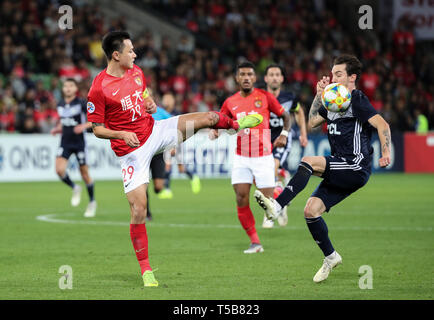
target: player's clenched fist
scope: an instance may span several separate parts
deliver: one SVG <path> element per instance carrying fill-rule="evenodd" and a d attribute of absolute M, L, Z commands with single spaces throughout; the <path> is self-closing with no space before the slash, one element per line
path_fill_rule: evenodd
<path fill-rule="evenodd" d="M 132 147 L 133 148 L 137 147 L 140 145 L 140 141 L 139 140 L 134 132 L 129 132 L 126 131 L 122 132 L 122 138 L 128 146 Z"/>
<path fill-rule="evenodd" d="M 330 84 L 330 77 L 326 76 L 322 76 L 324 77 L 319 81 L 318 80 L 317 87 L 317 95 L 321 95 L 325 87 L 329 84 Z"/>
<path fill-rule="evenodd" d="M 146 112 L 150 114 L 152 114 L 156 112 L 157 110 L 157 106 L 153 99 L 150 97 L 149 97 L 145 99 L 145 104 Z"/>
<path fill-rule="evenodd" d="M 384 156 L 379 159 L 379 163 L 380 167 L 384 168 L 388 166 L 391 163 L 390 156 Z"/>
<path fill-rule="evenodd" d="M 285 147 L 287 143 L 287 137 L 282 135 L 281 135 L 274 141 L 273 146 L 273 147 L 278 148 Z"/>

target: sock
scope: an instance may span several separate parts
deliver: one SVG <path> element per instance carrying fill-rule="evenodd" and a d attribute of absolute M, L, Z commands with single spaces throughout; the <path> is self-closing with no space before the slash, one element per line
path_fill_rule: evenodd
<path fill-rule="evenodd" d="M 94 201 L 94 183 L 89 184 L 87 185 L 87 189 L 90 201 Z"/>
<path fill-rule="evenodd" d="M 249 206 L 243 207 L 239 207 L 237 206 L 238 217 L 240 222 L 250 239 L 251 243 L 255 243 L 260 244 L 259 238 L 256 231 L 255 224 L 255 220 L 251 210 Z"/>
<path fill-rule="evenodd" d="M 305 188 L 313 172 L 312 167 L 308 164 L 304 162 L 300 162 L 299 166 L 297 171 L 293 177 L 289 182 L 282 192 L 276 199 L 276 200 L 282 208 L 288 204 L 295 196 Z"/>
<path fill-rule="evenodd" d="M 190 180 L 193 178 L 193 174 L 187 169 L 186 168 L 185 174 L 188 176 Z"/>
<path fill-rule="evenodd" d="M 315 241 L 323 252 L 324 256 L 328 256 L 334 252 L 334 249 L 328 236 L 328 229 L 326 224 L 321 216 L 314 218 L 305 218 L 307 225 L 312 236 Z"/>
<path fill-rule="evenodd" d="M 148 270 L 152 271 L 152 268 L 150 266 L 148 256 L 148 240 L 147 235 L 146 228 L 145 224 L 130 224 L 130 233 L 131 239 L 136 255 L 138 261 L 141 269 L 141 274 Z"/>
<path fill-rule="evenodd" d="M 239 124 L 235 121 L 226 115 L 220 112 L 212 111 L 212 112 L 216 113 L 219 117 L 219 121 L 211 128 L 218 129 L 233 129 L 238 130 L 239 128 Z"/>
<path fill-rule="evenodd" d="M 146 196 L 147 202 L 146 200 L 147 204 L 147 216 L 148 218 L 152 216 L 150 211 L 149 204 L 149 199 L 148 190 L 146 190 Z"/>
<path fill-rule="evenodd" d="M 171 173 L 170 171 L 166 171 L 165 174 L 165 179 L 164 186 L 166 189 L 170 189 L 170 177 Z"/>
<path fill-rule="evenodd" d="M 68 174 L 66 172 L 64 177 L 61 177 L 61 180 L 66 184 L 72 188 L 76 187 L 75 186 L 74 181 L 73 183 L 71 179 L 70 179 Z"/>

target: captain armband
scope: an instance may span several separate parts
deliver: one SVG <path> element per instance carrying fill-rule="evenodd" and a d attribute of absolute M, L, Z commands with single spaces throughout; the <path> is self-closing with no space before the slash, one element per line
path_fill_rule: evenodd
<path fill-rule="evenodd" d="M 142 97 L 144 98 L 142 99 L 147 99 L 150 95 L 147 88 L 143 91 Z"/>

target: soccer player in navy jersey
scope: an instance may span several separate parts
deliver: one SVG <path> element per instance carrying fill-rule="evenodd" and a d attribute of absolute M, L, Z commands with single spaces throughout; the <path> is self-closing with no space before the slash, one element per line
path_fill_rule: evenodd
<path fill-rule="evenodd" d="M 57 107 L 57 111 L 61 120 L 56 127 L 51 130 L 51 135 L 62 134 L 60 147 L 59 147 L 55 166 L 56 172 L 61 180 L 72 189 L 71 206 L 78 206 L 81 200 L 81 187 L 73 182 L 66 171 L 69 157 L 73 154 L 76 156 L 79 166 L 81 176 L 87 187 L 89 198 L 89 203 L 84 215 L 86 217 L 94 217 L 96 213 L 97 204 L 94 197 L 94 184 L 92 179 L 89 174 L 88 166 L 86 162 L 86 146 L 84 132 L 91 127 L 91 123 L 86 121 L 87 115 L 86 102 L 77 97 L 78 88 L 77 83 L 74 79 L 69 78 L 64 81 L 62 89 L 63 94 L 63 98 L 59 103 Z"/>
<path fill-rule="evenodd" d="M 301 147 L 306 147 L 308 143 L 305 116 L 304 111 L 297 98 L 292 92 L 286 91 L 281 91 L 284 80 L 284 75 L 283 68 L 276 64 L 270 64 L 265 70 L 264 80 L 266 84 L 267 91 L 274 95 L 280 103 L 289 114 L 293 115 L 300 130 L 299 142 Z M 275 172 L 276 182 L 275 196 L 283 190 L 283 186 L 278 179 L 278 171 L 281 166 L 285 171 L 289 171 L 288 162 L 292 144 L 292 139 L 295 134 L 294 128 L 288 131 L 283 129 L 284 125 L 283 119 L 271 112 L 270 115 L 271 142 L 273 143 L 273 156 L 275 164 Z M 287 215 L 286 206 L 281 212 L 277 219 L 280 226 L 285 226 L 288 220 Z M 287 142 L 285 146 L 281 147 L 274 146 L 275 142 L 280 135 L 287 135 Z M 263 228 L 272 228 L 275 221 L 267 219 L 264 215 Z M 285 178 L 285 184 L 288 182 Z"/>
<path fill-rule="evenodd" d="M 332 71 L 332 82 L 342 84 L 348 88 L 351 93 L 351 103 L 348 109 L 342 112 L 328 112 L 321 102 L 321 94 L 330 81 L 329 77 L 323 77 L 317 84 L 317 93 L 310 109 L 308 125 L 313 128 L 317 127 L 326 122 L 328 130 L 328 137 L 331 148 L 331 156 L 307 156 L 302 158 L 298 170 L 277 199 L 267 198 L 259 192 L 255 191 L 255 197 L 261 207 L 265 210 L 268 217 L 275 219 L 283 207 L 288 204 L 298 193 L 304 189 L 313 174 L 323 179 L 307 201 L 304 210 L 304 214 L 308 228 L 325 257 L 322 266 L 313 278 L 313 282 L 320 282 L 326 279 L 333 268 L 342 262 L 342 258 L 335 250 L 328 236 L 328 228 L 321 215 L 366 184 L 370 176 L 373 149 L 370 143 L 372 131 L 376 129 L 380 140 L 382 156 L 379 160 L 380 167 L 387 167 L 390 163 L 391 135 L 389 125 L 375 110 L 364 93 L 356 88 L 357 81 L 360 77 L 362 65 L 358 59 L 352 55 L 343 54 L 334 60 Z"/>

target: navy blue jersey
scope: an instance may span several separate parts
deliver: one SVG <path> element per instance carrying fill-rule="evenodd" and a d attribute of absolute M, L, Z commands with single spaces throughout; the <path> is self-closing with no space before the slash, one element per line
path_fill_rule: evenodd
<path fill-rule="evenodd" d="M 74 100 L 67 104 L 62 98 L 57 107 L 57 111 L 62 125 L 62 131 L 61 146 L 74 147 L 78 148 L 84 145 L 84 134 L 75 134 L 73 130 L 76 125 L 82 124 L 87 122 L 86 117 L 87 117 L 86 112 L 87 114 L 86 102 L 76 97 Z"/>
<path fill-rule="evenodd" d="M 286 112 L 290 113 L 291 112 L 296 112 L 300 106 L 296 97 L 290 92 L 285 92 L 281 91 L 277 99 L 284 108 Z M 272 143 L 280 134 L 283 128 L 284 123 L 283 118 L 279 118 L 278 116 L 271 112 L 270 113 L 270 119 L 271 139 Z"/>
<path fill-rule="evenodd" d="M 335 112 L 327 111 L 325 107 L 321 106 L 318 113 L 327 120 L 328 138 L 331 149 L 331 155 L 337 157 L 346 159 L 346 164 L 335 164 L 336 169 L 342 169 L 365 170 L 370 172 L 371 166 L 373 149 L 371 145 L 371 136 L 374 128 L 369 124 L 368 119 L 377 114 L 375 110 L 364 93 L 356 89 L 351 92 L 351 103 L 348 109 L 343 112 Z"/>

